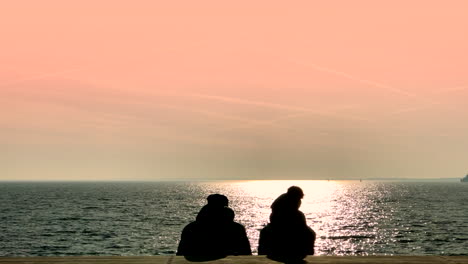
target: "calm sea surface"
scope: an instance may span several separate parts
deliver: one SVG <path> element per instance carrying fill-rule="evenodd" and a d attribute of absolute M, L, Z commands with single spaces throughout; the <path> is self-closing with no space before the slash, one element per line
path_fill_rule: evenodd
<path fill-rule="evenodd" d="M 232 182 L 156 182 L 134 183 L 124 182 L 104 183 L 0 183 L 0 256 L 102 255 L 146 255 L 175 254 L 182 228 L 194 219 L 199 210 L 205 203 L 206 196 L 212 193 L 223 193 L 230 199 L 230 207 L 236 212 L 236 220 L 246 227 L 254 255 L 258 244 L 259 230 L 268 222 L 271 202 L 290 186 L 295 185 L 302 187 L 306 195 L 301 206 L 309 225 L 317 232 L 316 251 L 318 255 L 468 255 L 468 183 L 432 182 L 413 182 L 303 181 L 254 181 Z"/>

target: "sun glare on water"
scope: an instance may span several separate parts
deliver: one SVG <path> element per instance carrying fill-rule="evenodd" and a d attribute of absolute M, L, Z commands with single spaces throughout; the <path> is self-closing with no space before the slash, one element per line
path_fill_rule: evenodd
<path fill-rule="evenodd" d="M 316 248 L 320 248 L 317 254 L 333 254 L 337 255 L 354 254 L 366 254 L 365 247 L 376 243 L 382 246 L 393 241 L 387 240 L 392 236 L 383 232 L 391 232 L 391 230 L 379 227 L 392 214 L 392 210 L 380 211 L 378 202 L 389 189 L 381 189 L 380 185 L 372 182 L 342 181 L 272 180 L 274 181 L 246 181 L 232 182 L 218 186 L 230 198 L 230 205 L 236 213 L 236 220 L 244 225 L 253 245 L 257 245 L 260 231 L 269 221 L 272 202 L 280 195 L 286 192 L 290 186 L 298 186 L 303 190 L 304 196 L 300 209 L 306 216 L 307 223 L 317 234 Z"/>

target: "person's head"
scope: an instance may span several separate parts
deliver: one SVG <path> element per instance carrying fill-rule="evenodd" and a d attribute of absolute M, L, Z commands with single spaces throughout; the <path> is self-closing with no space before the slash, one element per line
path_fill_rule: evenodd
<path fill-rule="evenodd" d="M 224 208 L 223 209 L 223 221 L 226 222 L 233 222 L 235 217 L 235 213 L 234 212 L 231 208 L 226 207 Z"/>
<path fill-rule="evenodd" d="M 301 199 L 304 197 L 304 194 L 301 188 L 296 186 L 292 186 L 288 188 L 287 193 L 289 196 L 300 200 Z"/>
<path fill-rule="evenodd" d="M 213 206 L 220 207 L 224 207 L 228 206 L 229 201 L 227 197 L 223 195 L 219 194 L 212 194 L 207 197 L 208 205 Z"/>

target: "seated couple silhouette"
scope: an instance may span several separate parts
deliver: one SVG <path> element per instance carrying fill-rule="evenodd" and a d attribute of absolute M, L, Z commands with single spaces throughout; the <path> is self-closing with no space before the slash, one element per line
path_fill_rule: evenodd
<path fill-rule="evenodd" d="M 241 224 L 234 222 L 234 211 L 228 207 L 229 200 L 226 196 L 219 194 L 208 195 L 208 204 L 203 207 L 198 214 L 195 221 L 189 224 L 183 229 L 177 255 L 184 255 L 188 260 L 197 261 L 203 261 L 217 259 L 232 255 L 251 255 L 252 253 L 245 229 Z M 305 216 L 299 209 L 304 195 L 300 187 L 292 186 L 287 192 L 279 196 L 271 205 L 272 212 L 270 216 L 270 223 L 261 230 L 258 251 L 258 255 L 265 255 L 274 260 L 285 262 L 291 262 L 300 261 L 308 255 L 314 255 L 315 232 L 307 226 Z"/>

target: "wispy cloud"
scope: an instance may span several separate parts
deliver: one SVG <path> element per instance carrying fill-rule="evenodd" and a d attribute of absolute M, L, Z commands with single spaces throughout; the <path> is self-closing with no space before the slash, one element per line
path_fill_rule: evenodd
<path fill-rule="evenodd" d="M 413 93 L 407 91 L 381 82 L 369 79 L 354 75 L 344 71 L 320 65 L 310 62 L 304 62 L 296 60 L 291 59 L 286 57 L 280 57 L 281 59 L 294 64 L 299 65 L 313 69 L 317 71 L 328 73 L 332 75 L 350 80 L 377 88 L 396 94 L 426 102 L 431 103 L 437 103 L 437 101 L 427 97 L 426 96 Z"/>
<path fill-rule="evenodd" d="M 429 102 L 425 104 L 424 105 L 411 107 L 400 109 L 389 114 L 388 116 L 395 116 L 410 112 L 420 111 L 430 109 L 437 106 L 443 105 L 447 108 L 452 109 L 454 108 L 450 105 L 446 103 L 440 102 Z M 457 87 L 442 89 L 432 92 L 431 94 L 435 96 L 440 96 L 444 94 L 447 94 L 455 92 L 463 91 L 468 89 L 468 87 L 464 86 L 457 86 Z"/>
<path fill-rule="evenodd" d="M 468 90 L 468 86 L 458 86 L 456 87 L 448 88 L 435 91 L 432 94 L 436 95 L 449 93 L 461 91 Z"/>
<path fill-rule="evenodd" d="M 6 82 L 0 83 L 0 87 L 6 87 L 31 81 L 38 80 L 44 80 L 51 79 L 52 77 L 56 78 L 59 77 L 63 77 L 67 75 L 68 73 L 77 72 L 83 70 L 83 68 L 72 68 L 70 69 L 64 70 L 45 73 L 30 76 L 19 79 L 11 80 Z"/>
<path fill-rule="evenodd" d="M 265 120 L 254 123 L 235 126 L 220 129 L 218 132 L 225 132 L 234 130 L 252 128 L 258 126 L 270 126 L 280 122 L 292 119 L 300 118 L 316 114 L 317 113 L 305 112 L 301 112 L 297 113 L 289 114 L 275 119 Z M 337 107 L 327 111 L 328 114 L 333 113 L 338 116 L 337 111 L 356 108 L 358 106 L 350 105 L 348 106 Z M 287 129 L 292 131 L 299 132 L 299 130 L 291 127 L 287 127 Z M 365 119 L 360 119 L 360 121 L 364 121 L 366 122 L 371 120 Z M 329 134 L 325 132 L 317 132 L 315 133 Z M 287 126 L 282 126 L 285 127 Z"/>
<path fill-rule="evenodd" d="M 349 119 L 359 121 L 368 121 L 366 118 L 337 113 L 332 111 L 326 111 L 303 107 L 297 106 L 274 103 L 255 100 L 250 100 L 238 98 L 224 96 L 218 95 L 213 95 L 194 93 L 178 92 L 160 91 L 156 91 L 155 93 L 163 95 L 179 97 L 187 97 L 218 101 L 236 104 L 245 105 L 249 105 L 268 108 L 297 112 L 306 112 L 310 114 L 336 118 L 341 119 Z"/>

